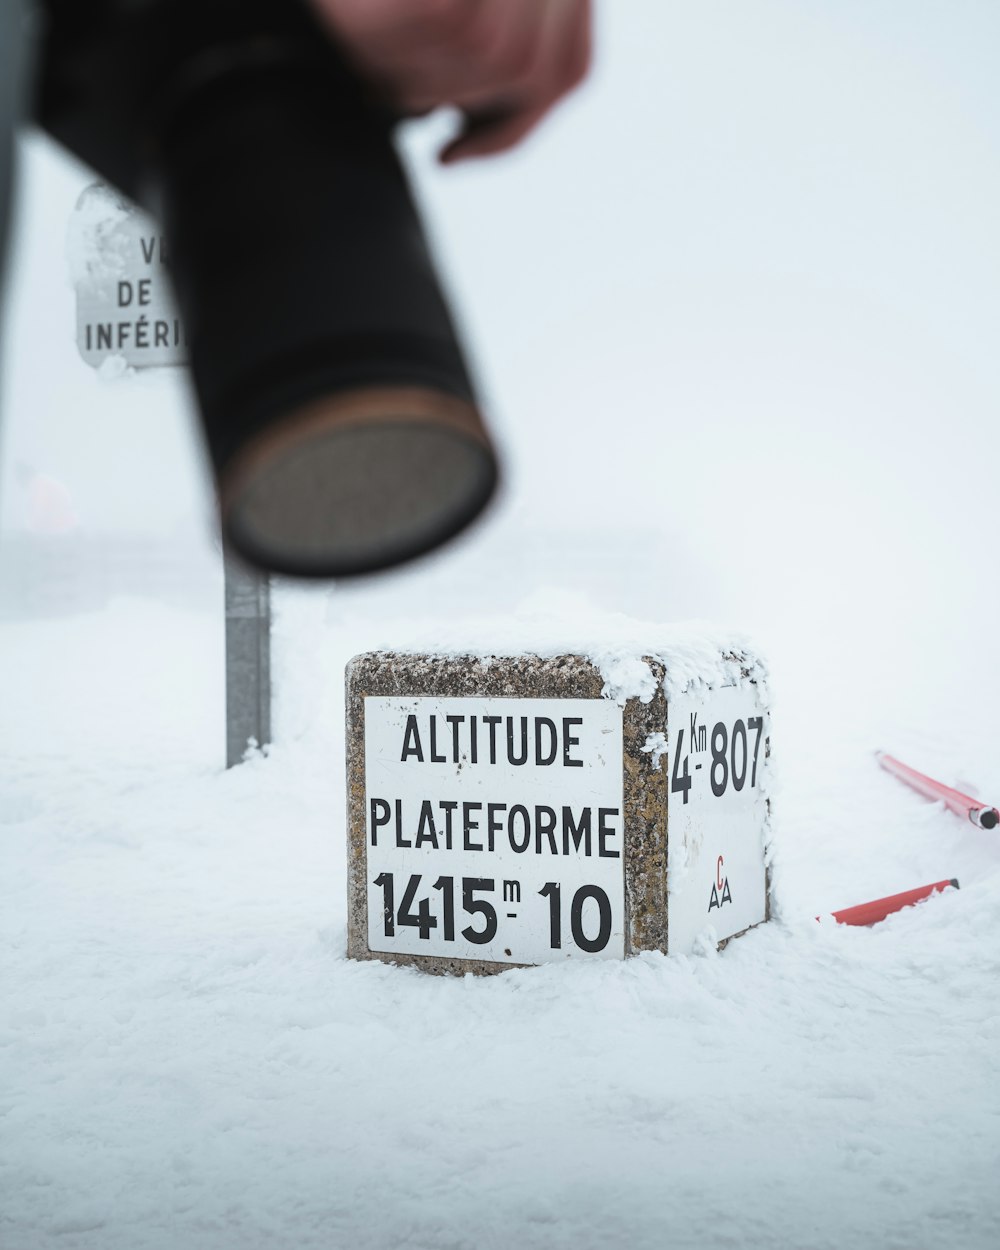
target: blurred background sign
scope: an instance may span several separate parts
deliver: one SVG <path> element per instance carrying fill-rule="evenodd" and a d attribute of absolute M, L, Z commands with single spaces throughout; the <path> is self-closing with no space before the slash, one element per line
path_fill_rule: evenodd
<path fill-rule="evenodd" d="M 119 358 L 128 366 L 137 368 L 186 364 L 187 349 L 181 322 L 174 303 L 166 262 L 166 245 L 157 225 L 112 189 L 99 183 L 87 187 L 79 197 L 70 222 L 68 241 L 69 262 L 76 293 L 76 342 L 83 361 L 98 369 L 110 358 Z"/>

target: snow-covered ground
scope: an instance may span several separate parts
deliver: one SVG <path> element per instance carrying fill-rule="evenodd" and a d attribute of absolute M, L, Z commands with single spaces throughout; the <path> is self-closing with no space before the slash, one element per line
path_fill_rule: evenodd
<path fill-rule="evenodd" d="M 267 757 L 221 772 L 220 616 L 125 599 L 95 614 L 0 628 L 0 681 L 4 690 L 3 903 L 3 1246 L 37 1248 L 577 1246 L 993 1246 L 1000 1231 L 1000 1026 L 1000 841 L 904 790 L 871 761 L 871 721 L 842 721 L 829 673 L 799 698 L 779 687 L 774 747 L 784 784 L 776 805 L 778 921 L 714 954 L 516 970 L 497 978 L 452 980 L 346 959 L 341 668 L 351 652 L 411 628 L 361 611 L 365 595 L 284 591 L 276 597 L 277 742 Z M 971 704 L 961 734 L 917 716 L 913 705 L 878 726 L 899 753 L 951 780 L 969 773 L 987 794 L 1000 795 L 990 711 Z M 867 931 L 815 924 L 813 913 L 955 874 L 963 886 Z"/>
<path fill-rule="evenodd" d="M 415 171 L 469 334 L 507 461 L 507 495 L 490 520 L 442 557 L 360 585 L 274 589 L 274 747 L 224 772 L 222 571 L 206 526 L 211 503 L 181 380 L 171 373 L 100 379 L 76 358 L 62 238 L 86 173 L 30 145 L 5 346 L 0 452 L 0 564 L 25 539 L 17 460 L 49 472 L 72 492 L 88 562 L 108 553 L 98 593 L 81 562 L 50 595 L 17 594 L 0 605 L 0 1239 L 3 1250 L 424 1250 L 522 1247 L 992 1249 L 1000 1242 L 1000 840 L 919 798 L 875 766 L 876 747 L 996 804 L 1000 799 L 997 525 L 1000 153 L 996 11 L 970 3 L 803 6 L 796 0 L 680 6 L 637 0 L 601 10 L 601 57 L 594 83 L 521 157 L 442 175 L 429 166 L 435 124 L 408 140 Z M 345 957 L 343 668 L 352 653 L 437 635 L 599 631 L 608 611 L 669 623 L 700 617 L 753 634 L 768 659 L 772 680 L 776 921 L 714 953 L 539 967 L 483 979 L 447 979 Z M 962 885 L 870 930 L 815 923 L 814 915 L 949 876 Z M 161 579 L 132 575 L 144 550 L 172 563 Z"/>

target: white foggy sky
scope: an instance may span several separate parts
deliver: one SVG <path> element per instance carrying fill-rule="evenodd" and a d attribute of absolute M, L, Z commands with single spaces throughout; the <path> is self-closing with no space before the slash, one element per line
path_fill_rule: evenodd
<path fill-rule="evenodd" d="M 665 537 L 649 549 L 663 584 L 659 610 L 760 621 L 764 631 L 814 631 L 832 645 L 851 632 L 878 647 L 893 638 L 911 666 L 928 653 L 986 648 L 999 602 L 994 583 L 997 525 L 992 480 L 1000 448 L 1000 232 L 1000 7 L 987 4 L 630 3 L 600 7 L 598 60 L 593 82 L 521 156 L 423 182 L 501 424 L 510 435 L 511 493 L 524 507 L 597 525 L 648 526 Z M 686 594 L 691 572 L 678 550 L 701 569 L 696 594 Z"/>
<path fill-rule="evenodd" d="M 505 452 L 508 490 L 490 524 L 448 561 L 423 566 L 392 584 L 417 589 L 431 576 L 458 575 L 513 524 L 622 531 L 641 544 L 651 573 L 623 607 L 656 616 L 709 615 L 774 632 L 818 631 L 827 641 L 875 632 L 914 659 L 932 645 L 967 654 L 987 645 L 1000 596 L 995 588 L 1000 312 L 1000 6 L 988 0 L 708 3 L 607 0 L 598 6 L 598 54 L 592 81 L 519 154 L 457 170 L 437 170 L 430 157 L 447 121 L 418 124 L 406 137 L 420 193 Z M 30 145 L 4 372 L 0 518 L 11 524 L 10 465 L 20 455 L 70 480 L 82 512 L 99 528 L 154 529 L 202 523 L 211 503 L 177 378 L 104 385 L 77 359 L 63 248 L 67 216 L 87 176 L 37 141 Z"/>

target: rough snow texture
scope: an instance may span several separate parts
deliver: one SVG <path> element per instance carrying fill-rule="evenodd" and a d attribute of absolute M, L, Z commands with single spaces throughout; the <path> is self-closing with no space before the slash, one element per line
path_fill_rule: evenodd
<path fill-rule="evenodd" d="M 586 657 L 604 677 L 603 696 L 623 703 L 632 697 L 648 703 L 655 695 L 658 684 L 647 660 L 658 661 L 664 668 L 663 688 L 666 697 L 701 686 L 735 685 L 747 679 L 747 658 L 753 655 L 756 672 L 766 681 L 767 672 L 755 642 L 742 632 L 700 620 L 671 626 L 639 620 L 622 613 L 600 612 L 590 605 L 582 616 L 577 603 L 557 594 L 539 597 L 522 611 L 501 616 L 449 618 L 395 622 L 384 627 L 386 642 L 380 649 L 444 657 L 506 657 L 526 655 L 548 658 L 570 653 Z"/>
<path fill-rule="evenodd" d="M 125 272 L 128 260 L 127 241 L 118 228 L 136 210 L 105 184 L 92 184 L 82 192 L 67 226 L 66 247 L 67 266 L 70 279 L 74 284 L 107 280 Z"/>
<path fill-rule="evenodd" d="M 820 715 L 837 683 L 814 687 L 775 723 L 787 783 L 777 810 L 776 884 L 783 917 L 715 953 L 516 970 L 497 978 L 450 980 L 346 958 L 341 667 L 381 627 L 321 596 L 278 594 L 276 747 L 230 773 L 222 772 L 221 618 L 123 600 L 104 613 L 0 626 L 0 686 L 4 690 L 1 909 L 6 999 L 0 1035 L 3 1141 L 0 1242 L 6 1250 L 259 1250 L 346 1247 L 795 1247 L 993 1247 L 1000 1232 L 998 1170 L 1000 842 L 903 789 L 868 757 L 871 727 L 832 734 Z M 952 781 L 959 764 L 995 797 L 1000 773 L 971 719 L 962 742 L 910 729 L 908 715 L 891 734 L 898 753 Z M 953 874 L 963 887 L 865 930 L 816 924 L 812 914 Z"/>

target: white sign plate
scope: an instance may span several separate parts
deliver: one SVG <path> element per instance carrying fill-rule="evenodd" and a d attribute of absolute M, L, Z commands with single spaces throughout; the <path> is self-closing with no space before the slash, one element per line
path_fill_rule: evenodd
<path fill-rule="evenodd" d="M 711 926 L 720 941 L 765 920 L 766 759 L 769 722 L 754 684 L 727 687 L 671 698 L 668 707 L 668 761 L 670 772 L 668 819 L 668 950 L 672 953 L 690 952 L 697 938 Z"/>
<path fill-rule="evenodd" d="M 365 698 L 365 742 L 368 940 L 371 951 L 509 963 L 533 964 L 567 958 L 622 958 L 625 952 L 622 709 L 603 699 L 444 698 L 422 697 Z"/>
<path fill-rule="evenodd" d="M 97 369 L 114 356 L 135 368 L 185 364 L 188 356 L 187 341 L 175 304 L 166 264 L 165 241 L 157 226 L 133 205 L 103 184 L 94 184 L 82 193 L 69 226 L 69 249 L 77 296 L 77 347 L 84 361 Z"/>

